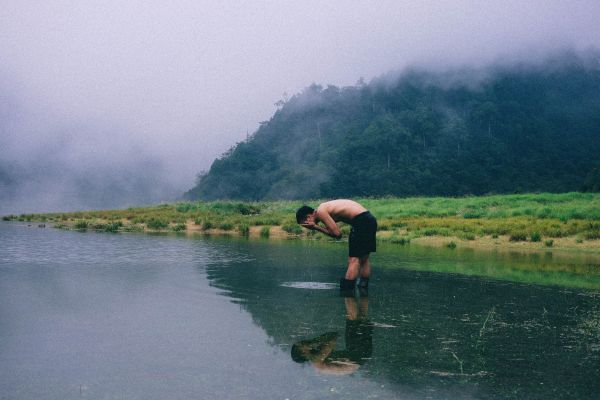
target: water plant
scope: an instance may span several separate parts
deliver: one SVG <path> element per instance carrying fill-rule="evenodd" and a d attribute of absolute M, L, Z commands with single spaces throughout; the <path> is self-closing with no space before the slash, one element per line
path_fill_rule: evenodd
<path fill-rule="evenodd" d="M 270 232 L 271 226 L 267 225 L 265 226 L 263 226 L 260 231 L 260 236 L 264 238 L 269 238 L 270 234 Z"/>
<path fill-rule="evenodd" d="M 186 224 L 184 223 L 178 223 L 174 225 L 170 228 L 175 232 L 180 232 L 186 230 Z"/>
<path fill-rule="evenodd" d="M 147 221 L 146 225 L 149 229 L 158 230 L 166 229 L 169 225 L 168 222 L 162 219 L 158 218 L 151 218 Z"/>
<path fill-rule="evenodd" d="M 239 233 L 243 236 L 248 236 L 250 231 L 250 229 L 248 225 L 244 223 L 238 225 L 238 229 Z"/>
<path fill-rule="evenodd" d="M 87 230 L 87 229 L 90 224 L 90 222 L 86 220 L 77 220 L 74 225 L 74 229 L 79 230 Z"/>
<path fill-rule="evenodd" d="M 116 222 L 105 223 L 107 224 L 102 224 L 102 228 L 100 230 L 104 231 L 105 232 L 110 232 L 112 233 L 120 231 L 118 230 L 123 227 L 123 223 L 120 221 L 114 221 Z"/>

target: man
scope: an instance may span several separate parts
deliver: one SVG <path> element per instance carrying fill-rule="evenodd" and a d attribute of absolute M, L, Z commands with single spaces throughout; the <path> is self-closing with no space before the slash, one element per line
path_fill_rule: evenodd
<path fill-rule="evenodd" d="M 368 297 L 360 297 L 360 306 L 355 297 L 344 298 L 346 310 L 345 350 L 335 350 L 337 339 L 339 335 L 338 332 L 329 332 L 312 339 L 304 340 L 294 343 L 291 349 L 291 357 L 295 362 L 302 363 L 309 361 L 318 371 L 329 374 L 343 375 L 355 372 L 358 368 L 371 358 L 373 349 L 372 339 L 373 333 L 373 325 L 367 317 L 368 309 Z"/>
<path fill-rule="evenodd" d="M 354 287 L 357 279 L 360 274 L 359 290 L 365 295 L 368 290 L 368 284 L 371 271 L 369 260 L 369 254 L 376 251 L 376 240 L 377 222 L 374 216 L 364 207 L 355 201 L 343 199 L 337 199 L 320 204 L 316 210 L 306 205 L 298 209 L 296 214 L 297 222 L 302 226 L 308 229 L 315 230 L 337 239 L 341 238 L 341 232 L 336 222 L 344 222 L 350 224 L 352 228 L 349 237 L 349 250 L 348 265 L 345 277 L 340 280 L 340 291 L 344 294 L 354 293 Z"/>

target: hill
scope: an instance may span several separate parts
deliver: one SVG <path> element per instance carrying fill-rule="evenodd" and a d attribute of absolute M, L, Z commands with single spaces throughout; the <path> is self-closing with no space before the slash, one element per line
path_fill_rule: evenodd
<path fill-rule="evenodd" d="M 517 63 L 441 72 L 414 68 L 398 74 L 387 74 L 371 81 L 341 88 L 314 84 L 287 100 L 278 102 L 279 108 L 248 140 L 237 144 L 215 161 L 208 172 L 199 178 L 196 186 L 185 194 L 186 199 L 235 199 L 250 200 L 373 196 L 460 195 L 530 191 L 563 192 L 595 187 L 600 148 L 600 55 L 594 51 L 583 55 L 565 52 L 534 63 Z"/>

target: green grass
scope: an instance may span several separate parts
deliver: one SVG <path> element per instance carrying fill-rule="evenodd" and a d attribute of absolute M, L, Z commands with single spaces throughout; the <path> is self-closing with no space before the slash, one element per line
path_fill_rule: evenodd
<path fill-rule="evenodd" d="M 125 225 L 120 221 L 115 221 L 113 222 L 104 223 L 100 222 L 95 222 L 88 224 L 88 228 L 98 231 L 108 232 L 115 233 L 121 230 Z M 79 220 L 77 224 L 83 224 Z M 68 226 L 64 225 L 62 226 L 65 228 Z"/>
<path fill-rule="evenodd" d="M 285 232 L 298 235 L 302 233 L 303 232 L 301 227 L 295 223 L 289 222 L 282 226 L 282 228 Z"/>
<path fill-rule="evenodd" d="M 386 219 L 393 219 L 401 217 L 461 217 L 467 219 L 517 217 L 524 216 L 564 220 L 579 219 L 600 220 L 600 194 L 588 193 L 571 193 L 555 194 L 544 193 L 538 194 L 501 195 L 453 198 L 444 197 L 373 199 L 369 199 L 361 201 L 379 218 Z"/>
<path fill-rule="evenodd" d="M 171 227 L 171 230 L 175 232 L 181 232 L 186 230 L 186 224 L 184 223 L 177 223 Z"/>
<path fill-rule="evenodd" d="M 233 229 L 234 226 L 233 223 L 227 222 L 221 222 L 218 226 L 218 228 L 225 231 L 229 231 Z"/>
<path fill-rule="evenodd" d="M 160 230 L 165 229 L 169 226 L 168 219 L 162 218 L 149 218 L 146 223 L 146 224 L 149 229 L 156 230 Z"/>
<path fill-rule="evenodd" d="M 532 232 L 530 238 L 531 242 L 540 242 L 542 238 L 542 237 L 539 232 Z"/>
<path fill-rule="evenodd" d="M 525 233 L 521 232 L 517 232 L 512 234 L 511 233 L 509 240 L 513 242 L 526 241 L 527 241 L 527 236 Z"/>
<path fill-rule="evenodd" d="M 478 237 L 487 236 L 495 237 L 506 236 L 516 241 L 530 241 L 535 242 L 564 237 L 578 237 L 582 241 L 600 239 L 600 194 L 588 193 L 565 193 L 557 194 L 541 193 L 532 194 L 498 195 L 454 198 L 446 197 L 386 198 L 377 199 L 371 198 L 356 199 L 377 216 L 380 232 L 390 232 L 383 240 L 405 243 L 411 239 L 426 236 L 456 237 L 465 240 L 474 240 Z M 123 223 L 116 230 L 138 229 L 144 225 L 150 230 L 178 230 L 188 221 L 193 222 L 203 230 L 217 228 L 228 231 L 235 230 L 246 236 L 251 226 L 281 226 L 284 231 L 293 235 L 310 235 L 307 231 L 296 224 L 294 216 L 296 209 L 304 203 L 318 205 L 321 200 L 308 201 L 275 201 L 265 202 L 209 201 L 183 202 L 145 207 L 133 207 L 121 210 L 108 210 L 45 214 L 27 214 L 4 216 L 4 220 L 41 221 L 60 223 L 68 228 L 83 229 L 115 230 L 114 226 L 105 225 L 117 222 Z M 341 224 L 342 232 L 348 233 L 347 225 Z"/>

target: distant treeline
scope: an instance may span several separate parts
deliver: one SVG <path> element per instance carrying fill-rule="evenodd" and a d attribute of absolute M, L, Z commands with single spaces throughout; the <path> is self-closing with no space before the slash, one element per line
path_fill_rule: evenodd
<path fill-rule="evenodd" d="M 361 81 L 354 86 L 340 88 L 313 84 L 300 93 L 278 102 L 278 110 L 246 141 L 237 144 L 213 163 L 209 171 L 198 178 L 197 185 L 184 195 L 189 199 L 241 199 L 248 200 L 374 196 L 457 195 L 543 191 L 560 192 L 583 190 L 600 191 L 600 55 L 594 51 L 583 56 L 568 52 L 548 58 L 542 62 L 494 66 L 483 69 L 437 72 L 415 69 L 380 77 L 367 84 Z"/>

